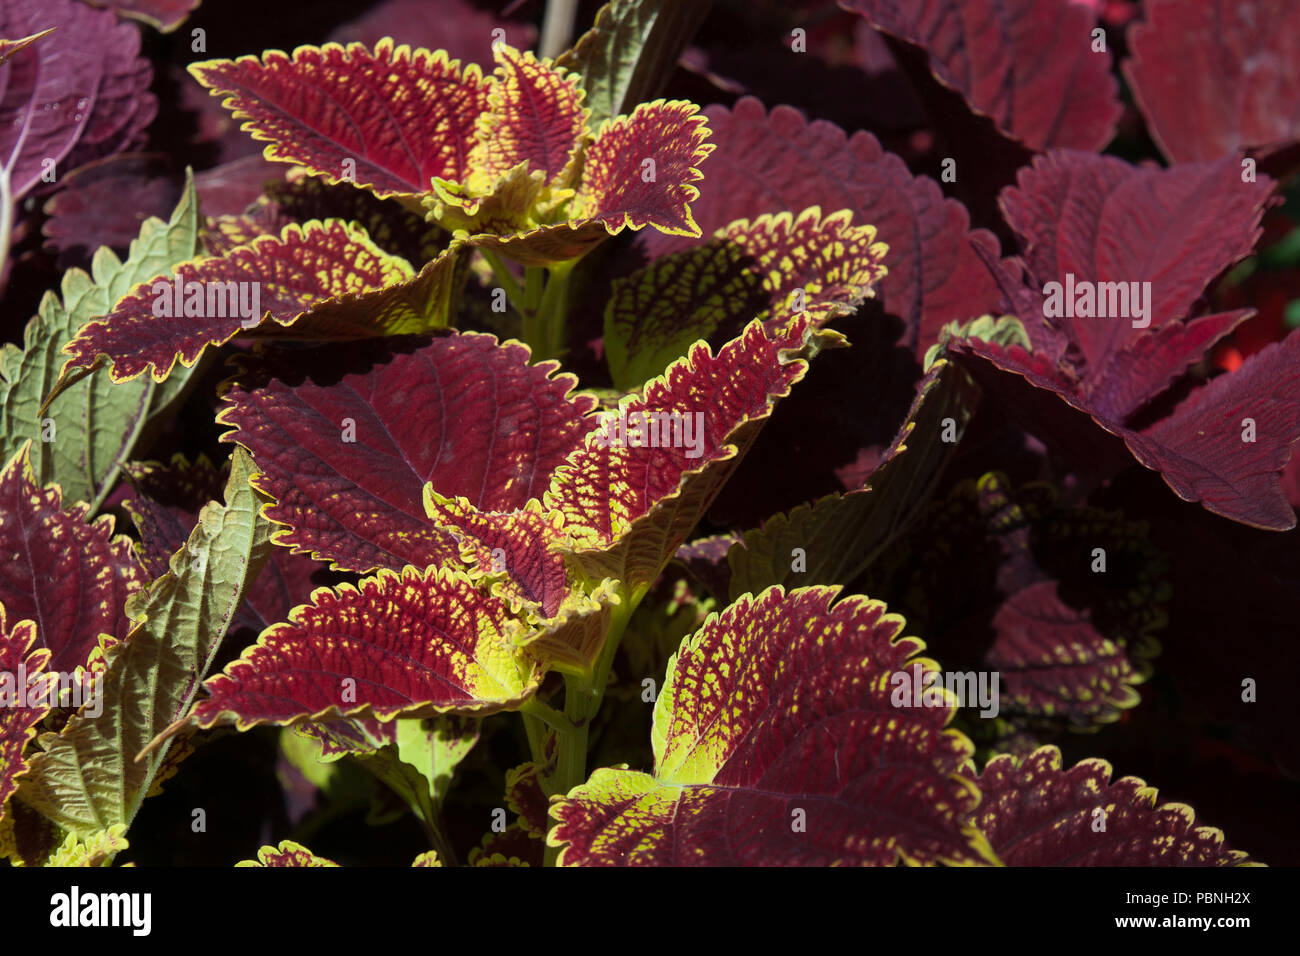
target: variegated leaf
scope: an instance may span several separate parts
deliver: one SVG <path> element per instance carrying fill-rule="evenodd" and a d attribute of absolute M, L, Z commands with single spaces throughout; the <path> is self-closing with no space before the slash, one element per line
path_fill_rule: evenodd
<path fill-rule="evenodd" d="M 904 622 L 875 601 L 851 596 L 832 605 L 837 588 L 806 588 L 787 593 L 779 587 L 741 599 L 686 640 L 669 665 L 668 679 L 656 703 L 652 738 L 655 773 L 603 769 L 550 808 L 559 822 L 547 838 L 565 865 L 791 865 L 996 862 L 987 842 L 971 822 L 979 797 L 973 781 L 959 771 L 973 750 L 963 735 L 945 728 L 953 715 L 950 696 L 941 705 L 904 710 L 891 703 L 892 676 L 911 667 L 931 671 L 934 663 L 917 657 L 922 642 L 900 636 Z"/>

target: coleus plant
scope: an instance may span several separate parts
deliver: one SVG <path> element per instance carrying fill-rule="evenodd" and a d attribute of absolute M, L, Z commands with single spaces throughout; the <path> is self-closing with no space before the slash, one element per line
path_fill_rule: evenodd
<path fill-rule="evenodd" d="M 1282 531 L 1296 524 L 1280 478 L 1300 429 L 1300 339 L 1294 334 L 1207 383 L 1188 373 L 1247 313 L 1205 313 L 1205 287 L 1254 248 L 1275 183 L 1220 152 L 1159 170 L 1100 155 L 1119 113 L 1106 60 L 1052 74 L 1070 124 L 994 102 L 940 41 L 945 31 L 863 0 L 842 6 L 927 55 L 935 78 L 1024 161 L 998 201 L 1018 255 L 872 137 L 744 97 L 729 108 L 655 96 L 704 15 L 679 0 L 613 0 L 572 48 L 551 59 L 496 41 L 491 69 L 387 38 L 196 62 L 189 71 L 288 174 L 241 213 L 203 216 L 190 178 L 169 221 L 146 220 L 124 260 L 101 248 L 88 273 L 73 269 L 2 363 L 0 542 L 16 559 L 0 581 L 0 673 L 29 675 L 23 702 L 0 719 L 0 849 L 14 863 L 104 865 L 127 848 L 142 807 L 218 729 L 280 728 L 284 760 L 323 790 L 354 766 L 382 782 L 429 841 L 406 854 L 415 866 L 470 865 L 1235 865 L 1252 861 L 1189 810 L 1096 758 L 1065 764 L 1057 738 L 1116 721 L 1138 705 L 1167 615 L 1166 567 L 1138 521 L 1082 498 L 1137 460 L 1183 499 L 1245 526 Z M 839 445 L 838 489 L 807 485 L 758 520 L 718 521 L 793 430 Z M 455 771 L 514 720 L 520 754 L 471 853 L 449 826 Z M 1144 323 L 1054 307 L 1048 289 L 1069 283 L 1150 283 Z M 1014 449 L 1063 486 L 1010 479 L 977 443 L 957 446 L 978 415 L 1025 420 Z M 141 460 L 179 411 L 217 422 L 230 459 Z M 234 851 L 246 866 L 335 866 L 297 840 Z M 994 680 L 992 721 L 927 651 Z M 867 415 L 845 420 L 846 378 L 879 390 Z M 134 543 L 104 513 L 125 477 Z M 631 745 L 616 730 L 628 705 L 647 715 Z M 231 374 L 214 389 L 210 358 L 224 350 Z M 599 364 L 581 342 L 599 336 Z"/>

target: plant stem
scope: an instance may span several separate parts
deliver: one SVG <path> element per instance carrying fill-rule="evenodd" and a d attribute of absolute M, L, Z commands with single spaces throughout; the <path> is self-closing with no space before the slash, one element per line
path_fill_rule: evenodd
<path fill-rule="evenodd" d="M 565 339 L 568 304 L 569 281 L 577 260 L 554 264 L 549 270 L 549 277 L 540 311 L 544 317 L 545 353 L 544 358 L 560 358 L 565 350 Z"/>
<path fill-rule="evenodd" d="M 539 48 L 540 55 L 544 57 L 554 59 L 569 46 L 574 30 L 578 5 L 577 0 L 549 0 L 545 11 Z"/>
<path fill-rule="evenodd" d="M 572 726 L 565 716 L 537 698 L 533 696 L 519 709 L 522 713 L 537 718 L 539 722 L 552 729 L 562 733 L 571 730 Z"/>
<path fill-rule="evenodd" d="M 479 253 L 489 265 L 497 282 L 504 288 L 508 299 L 517 311 L 523 312 L 524 291 L 503 261 L 497 254 L 486 249 L 479 249 Z"/>
<path fill-rule="evenodd" d="M 541 303 L 544 292 L 546 268 L 536 266 L 526 266 L 525 271 L 525 277 L 526 283 L 524 301 L 524 311 L 530 313 L 536 313 Z"/>
<path fill-rule="evenodd" d="M 521 710 L 520 714 L 524 727 L 529 747 L 531 761 L 540 765 L 544 763 L 546 726 L 540 719 L 530 713 L 526 713 Z"/>
<path fill-rule="evenodd" d="M 623 593 L 621 603 L 613 608 L 610 623 L 602 649 L 589 677 L 565 676 L 565 714 L 573 729 L 559 732 L 556 772 L 547 782 L 547 793 L 566 794 L 587 780 L 588 732 L 591 721 L 601 706 L 613 659 L 631 616 L 647 589 L 642 587 L 632 594 Z M 547 845 L 543 865 L 555 867 L 560 848 Z"/>
<path fill-rule="evenodd" d="M 14 203 L 12 195 L 12 188 L 9 169 L 3 167 L 0 171 L 0 294 L 4 291 L 7 281 L 6 270 L 10 249 L 14 219 Z"/>
<path fill-rule="evenodd" d="M 564 351 L 569 282 L 576 260 L 552 264 L 548 267 L 527 267 L 526 281 L 522 296 L 522 306 L 517 306 L 522 316 L 522 340 L 529 346 L 533 363 L 560 357 Z"/>

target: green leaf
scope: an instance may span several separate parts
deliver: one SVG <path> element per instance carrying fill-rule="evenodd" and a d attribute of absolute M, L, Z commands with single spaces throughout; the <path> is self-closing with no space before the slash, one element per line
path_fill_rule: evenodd
<path fill-rule="evenodd" d="M 93 868 L 110 866 L 116 856 L 128 848 L 128 842 L 125 838 L 126 827 L 120 823 L 106 829 L 89 834 L 84 839 L 74 834 L 68 834 L 63 843 L 43 865 L 47 867 L 68 868 Z"/>
<path fill-rule="evenodd" d="M 557 65 L 579 72 L 586 95 L 585 104 L 590 110 L 588 128 L 598 130 L 604 120 L 630 112 L 634 106 L 653 98 L 672 71 L 680 54 L 705 18 L 711 5 L 707 0 L 612 0 L 598 11 L 594 26 L 556 61 Z"/>
<path fill-rule="evenodd" d="M 32 440 L 31 460 L 38 485 L 60 484 L 66 501 L 89 501 L 93 513 L 112 489 L 122 463 L 128 458 L 155 404 L 155 385 L 148 379 L 114 386 L 106 369 L 72 384 L 42 412 L 41 405 L 52 390 L 66 359 L 62 349 L 90 319 L 107 314 L 119 299 L 138 284 L 158 275 L 169 274 L 174 264 L 193 258 L 198 249 L 199 217 L 192 176 L 168 224 L 154 218 L 146 220 L 124 263 L 109 248 L 101 247 L 94 255 L 91 275 L 79 269 L 69 270 L 62 279 L 62 297 L 47 291 L 36 316 L 27 325 L 22 355 L 6 350 L 0 361 L 0 458 L 7 460 L 28 439 Z"/>
<path fill-rule="evenodd" d="M 242 449 L 236 449 L 223 505 L 214 501 L 205 506 L 186 546 L 171 557 L 171 570 L 127 602 L 127 614 L 135 624 L 126 641 L 107 650 L 108 669 L 98 690 L 58 734 L 48 733 L 37 739 L 38 752 L 16 796 L 68 831 L 86 835 L 119 823 L 129 825 L 164 762 L 170 741 L 138 758 L 156 736 L 187 713 L 235 613 L 270 550 L 269 524 L 260 513 L 267 500 L 249 485 L 253 462 Z"/>
<path fill-rule="evenodd" d="M 436 809 L 440 810 L 451 785 L 453 775 L 457 766 L 469 753 L 479 739 L 481 722 L 473 717 L 452 714 L 426 719 L 398 719 L 397 724 L 397 753 L 401 761 L 412 766 L 425 778 Z"/>

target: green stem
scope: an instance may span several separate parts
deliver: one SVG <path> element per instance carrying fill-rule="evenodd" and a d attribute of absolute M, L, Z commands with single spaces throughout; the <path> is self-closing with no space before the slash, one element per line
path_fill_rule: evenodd
<path fill-rule="evenodd" d="M 523 290 L 501 258 L 495 253 L 486 249 L 479 249 L 480 254 L 489 265 L 496 280 L 506 292 L 507 298 L 516 309 L 522 313 L 525 295 Z"/>
<path fill-rule="evenodd" d="M 565 339 L 568 302 L 569 280 L 577 261 L 572 261 L 557 263 L 550 268 L 544 297 L 539 310 L 543 316 L 544 328 L 545 358 L 558 358 L 563 355 L 566 343 Z"/>
<path fill-rule="evenodd" d="M 546 271 L 545 267 L 529 266 L 525 268 L 525 283 L 524 310 L 533 314 L 539 309 L 544 293 Z"/>
<path fill-rule="evenodd" d="M 539 310 L 542 299 L 545 282 L 545 270 L 538 267 L 527 267 L 525 271 L 526 281 L 521 308 L 522 322 L 522 340 L 530 347 L 534 361 L 540 360 L 544 341 L 544 319 Z"/>
<path fill-rule="evenodd" d="M 533 715 L 521 711 L 520 714 L 524 727 L 529 747 L 531 760 L 540 765 L 544 762 L 546 726 L 540 719 Z"/>
<path fill-rule="evenodd" d="M 572 729 L 559 731 L 556 772 L 548 779 L 548 793 L 566 794 L 587 780 L 588 732 L 591 721 L 600 708 L 614 657 L 632 615 L 647 589 L 643 587 L 631 594 L 623 593 L 621 603 L 614 607 L 604 645 L 589 677 L 565 676 L 565 715 Z M 545 852 L 544 866 L 556 866 L 560 848 L 547 845 Z"/>
<path fill-rule="evenodd" d="M 520 311 L 523 317 L 522 338 L 531 349 L 533 363 L 560 357 L 564 351 L 569 282 L 576 260 L 554 264 L 549 267 L 528 267 Z"/>
<path fill-rule="evenodd" d="M 537 718 L 541 723 L 554 730 L 561 733 L 567 732 L 573 729 L 571 722 L 561 713 L 534 696 L 528 700 L 520 709 L 522 713 Z"/>

